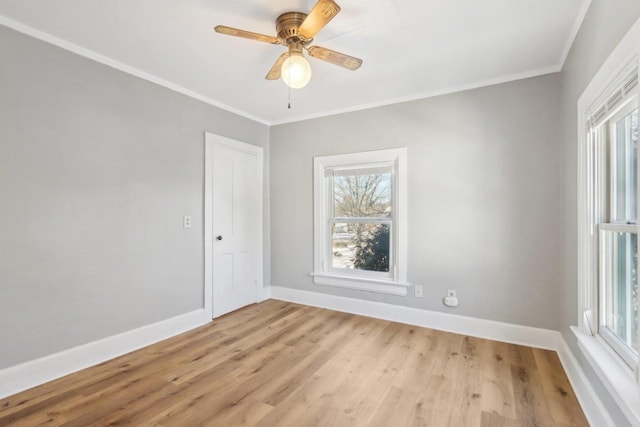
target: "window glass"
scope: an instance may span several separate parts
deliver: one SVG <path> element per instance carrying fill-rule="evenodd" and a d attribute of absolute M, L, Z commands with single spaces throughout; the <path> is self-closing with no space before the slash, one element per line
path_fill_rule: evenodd
<path fill-rule="evenodd" d="M 342 175 L 334 176 L 333 182 L 334 214 L 335 218 L 364 218 L 368 217 L 385 218 L 390 218 L 392 209 L 391 189 L 392 187 L 392 173 L 376 173 L 374 174 L 364 174 Z"/>
<path fill-rule="evenodd" d="M 332 233 L 332 268 L 345 268 L 351 270 L 358 270 L 382 272 L 389 272 L 390 238 L 390 228 L 388 224 L 380 223 L 334 223 Z"/>
<path fill-rule="evenodd" d="M 637 268 L 638 264 L 637 255 L 637 233 L 611 232 L 607 239 L 607 248 L 602 256 L 609 257 L 607 265 L 611 265 L 611 271 L 606 275 L 604 288 L 605 292 L 603 296 L 605 300 L 604 326 L 627 346 L 638 351 L 638 293 Z M 608 241 L 612 236 L 612 242 Z"/>
<path fill-rule="evenodd" d="M 612 142 L 614 146 L 613 151 L 614 160 L 613 165 L 612 178 L 614 181 L 614 193 L 615 199 L 613 202 L 614 208 L 612 214 L 612 222 L 637 223 L 637 156 L 638 134 L 638 110 L 636 109 L 614 123 L 615 129 L 615 138 Z"/>

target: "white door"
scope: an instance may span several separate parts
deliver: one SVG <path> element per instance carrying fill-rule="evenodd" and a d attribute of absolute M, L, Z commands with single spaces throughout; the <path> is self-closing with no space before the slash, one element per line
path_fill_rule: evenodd
<path fill-rule="evenodd" d="M 262 284 L 262 148 L 207 133 L 207 153 L 211 155 L 208 159 L 211 182 L 210 207 L 207 220 L 211 222 L 210 231 L 210 251 L 212 271 L 212 317 L 217 317 L 260 300 Z"/>

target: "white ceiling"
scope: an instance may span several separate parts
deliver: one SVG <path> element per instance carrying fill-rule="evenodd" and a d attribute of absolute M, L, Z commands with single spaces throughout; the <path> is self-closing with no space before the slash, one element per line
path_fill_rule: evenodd
<path fill-rule="evenodd" d="M 268 124 L 280 123 L 418 98 L 559 71 L 591 0 L 337 0 L 343 10 L 316 36 L 314 44 L 362 58 L 365 62 L 355 73 L 311 58 L 313 75 L 308 87 L 291 91 L 292 109 L 287 109 L 288 87 L 281 81 L 268 81 L 263 78 L 285 47 L 221 35 L 214 32 L 213 26 L 220 24 L 275 36 L 275 17 L 286 11 L 309 12 L 316 0 L 0 0 L 0 23 L 51 42 L 206 101 Z"/>

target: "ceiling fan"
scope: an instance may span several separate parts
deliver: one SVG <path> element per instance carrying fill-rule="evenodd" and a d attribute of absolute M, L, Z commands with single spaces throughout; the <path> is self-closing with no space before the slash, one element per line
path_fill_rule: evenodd
<path fill-rule="evenodd" d="M 362 60 L 351 56 L 318 46 L 309 46 L 312 42 L 315 35 L 341 11 L 340 6 L 332 0 L 319 0 L 308 14 L 300 12 L 287 12 L 279 16 L 276 20 L 276 27 L 277 37 L 255 33 L 225 26 L 219 25 L 215 27 L 215 31 L 222 34 L 250 39 L 273 44 L 278 44 L 288 47 L 288 52 L 282 53 L 265 77 L 268 80 L 276 80 L 281 77 L 288 86 L 295 89 L 302 88 L 309 82 L 311 75 L 311 68 L 309 63 L 303 55 L 303 50 L 307 51 L 309 56 L 337 65 L 352 71 L 357 69 L 362 65 Z"/>

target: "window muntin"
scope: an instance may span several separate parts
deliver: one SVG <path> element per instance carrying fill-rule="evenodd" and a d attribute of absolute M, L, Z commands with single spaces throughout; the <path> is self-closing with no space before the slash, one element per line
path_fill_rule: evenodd
<path fill-rule="evenodd" d="M 600 182 L 609 182 L 608 197 L 602 197 L 609 202 L 603 209 L 603 220 L 599 225 L 599 285 L 598 289 L 599 311 L 598 315 L 599 321 L 598 333 L 622 358 L 630 366 L 635 366 L 638 361 L 638 291 L 637 263 L 638 252 L 637 237 L 638 183 L 637 164 L 638 142 L 638 112 L 635 99 L 601 125 L 602 129 L 594 131 L 594 135 L 607 136 L 605 143 L 599 145 L 605 152 L 601 154 L 600 159 L 609 158 L 608 167 L 605 161 L 602 167 L 603 178 Z"/>

